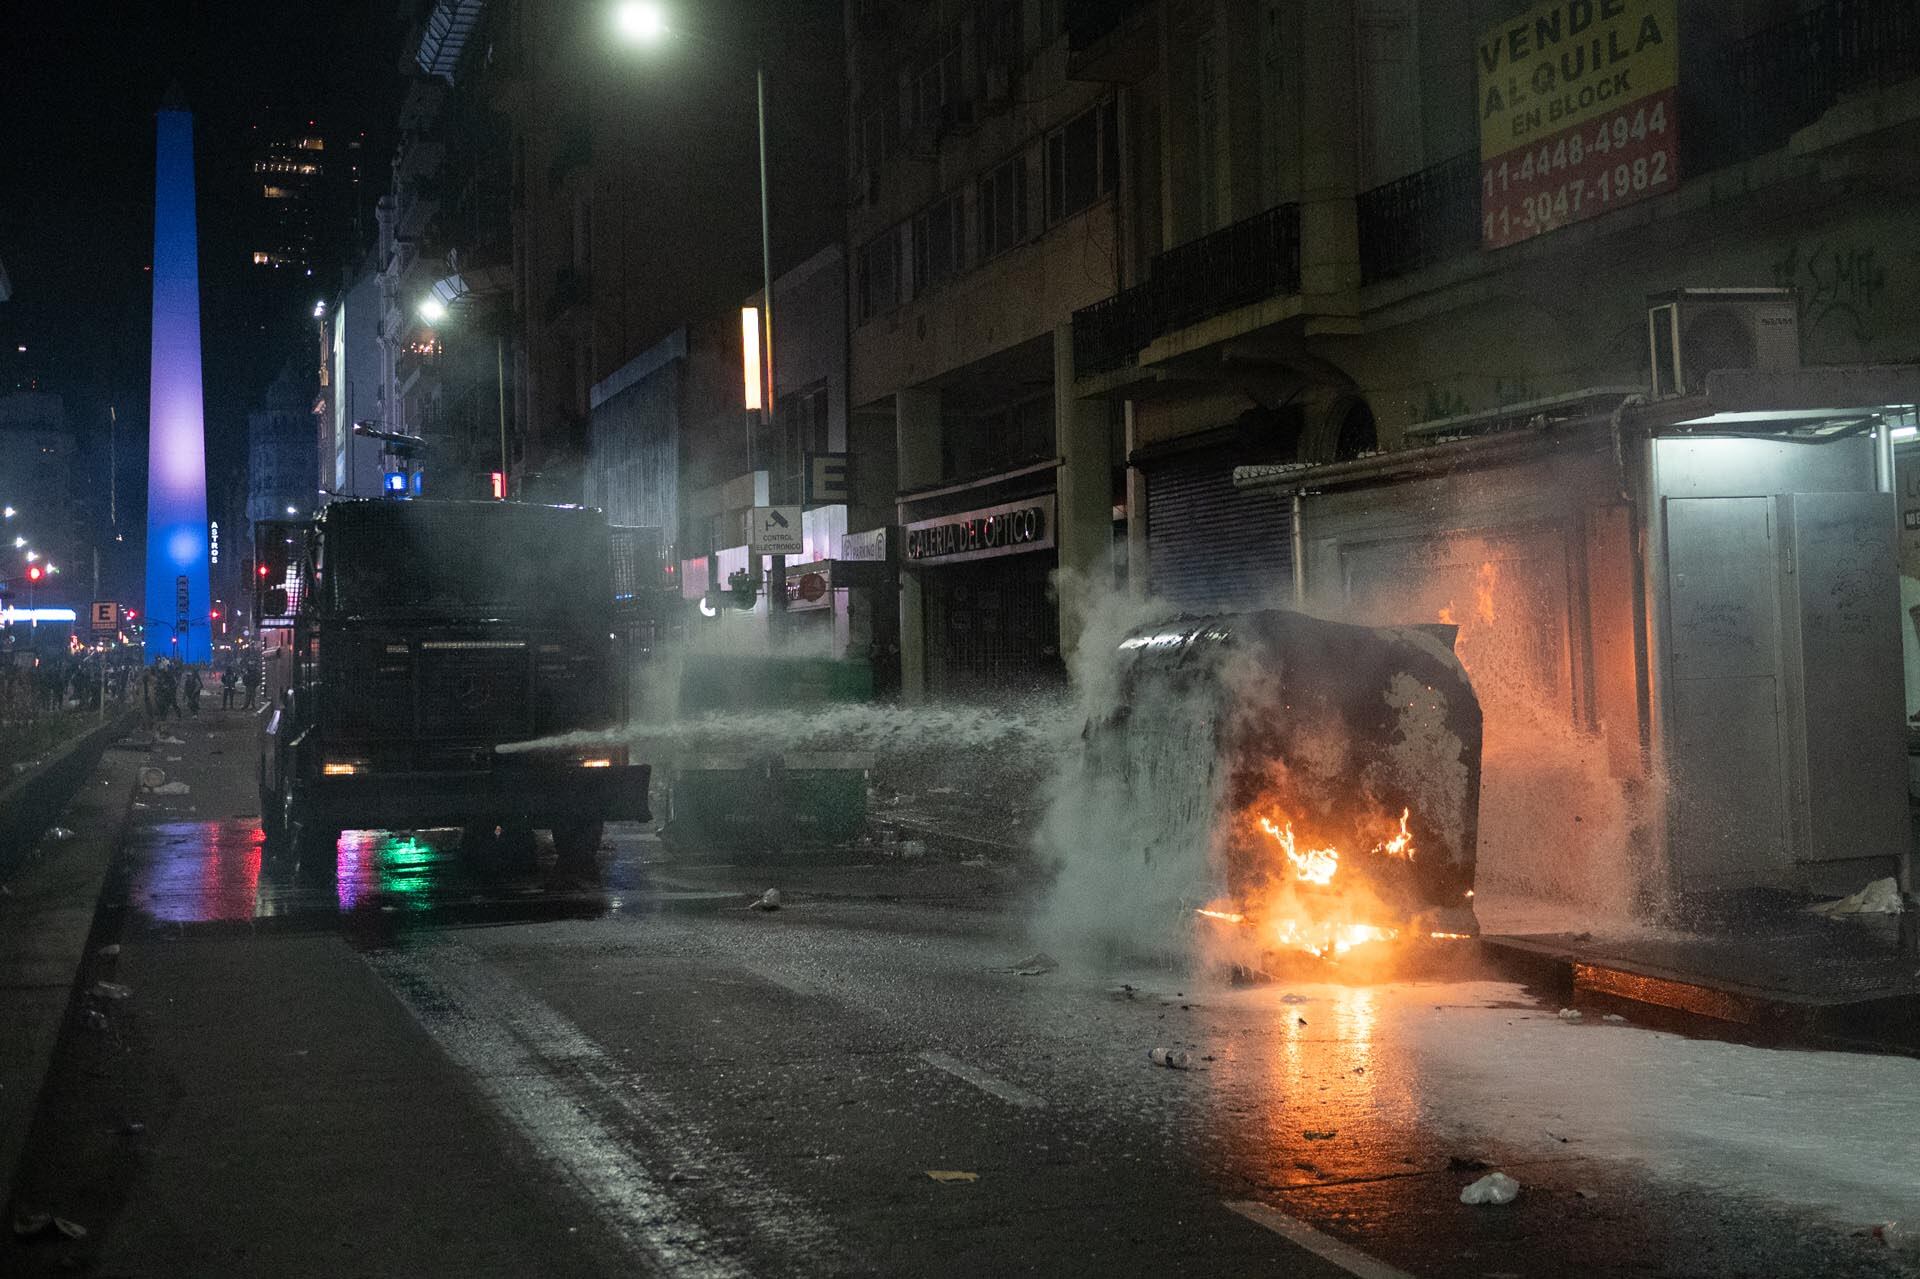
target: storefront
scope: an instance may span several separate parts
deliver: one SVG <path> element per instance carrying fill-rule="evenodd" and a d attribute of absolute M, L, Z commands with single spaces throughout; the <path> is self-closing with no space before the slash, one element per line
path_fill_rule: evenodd
<path fill-rule="evenodd" d="M 1910 855 L 1901 661 L 1902 625 L 1892 461 L 1892 431 L 1910 421 L 1920 370 L 1880 367 L 1726 379 L 1713 396 L 1679 397 L 1463 438 L 1309 470 L 1243 467 L 1240 486 L 1295 495 L 1298 513 L 1296 587 L 1310 608 L 1371 623 L 1447 623 L 1486 712 L 1480 863 L 1485 887 L 1533 900 L 1623 908 L 1696 895 L 1772 889 L 1841 895 L 1885 874 L 1906 877 Z"/>
<path fill-rule="evenodd" d="M 1049 492 L 1000 504 L 919 519 L 902 526 L 902 568 L 910 583 L 903 609 L 917 608 L 924 689 L 931 696 L 995 697 L 1058 687 L 1064 678 L 1058 612 L 1049 581 L 1056 564 L 1055 495 Z"/>

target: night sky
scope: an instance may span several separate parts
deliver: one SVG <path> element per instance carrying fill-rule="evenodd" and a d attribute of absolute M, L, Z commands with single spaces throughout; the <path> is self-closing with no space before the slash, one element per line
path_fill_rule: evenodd
<path fill-rule="evenodd" d="M 120 428 L 120 519 L 130 536 L 143 527 L 154 110 L 176 80 L 196 115 L 203 340 L 210 487 L 244 471 L 245 415 L 287 358 L 317 359 L 317 349 L 301 344 L 301 320 L 322 288 L 260 289 L 260 273 L 249 263 L 249 126 L 270 119 L 294 125 L 311 118 L 329 139 L 367 132 L 371 179 L 384 184 L 386 149 L 401 87 L 395 0 L 303 0 L 299 4 L 109 0 L 98 4 L 9 5 L 0 61 L 0 257 L 13 281 L 14 301 L 0 305 L 0 386 L 11 388 L 29 377 L 64 396 L 92 475 L 104 484 L 107 405 L 116 408 Z M 137 549 L 108 569 L 119 594 L 137 593 Z"/>

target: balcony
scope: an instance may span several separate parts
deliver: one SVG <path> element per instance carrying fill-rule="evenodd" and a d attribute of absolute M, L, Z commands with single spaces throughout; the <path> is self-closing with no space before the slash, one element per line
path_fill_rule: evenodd
<path fill-rule="evenodd" d="M 1813 123 L 1846 95 L 1870 91 L 1920 76 L 1920 9 L 1909 0 L 1826 0 L 1800 14 L 1725 46 L 1696 61 L 1683 58 L 1680 117 L 1683 179 L 1750 159 L 1784 146 L 1793 133 Z"/>
<path fill-rule="evenodd" d="M 1445 259 L 1475 250 L 1480 241 L 1480 166 L 1478 152 L 1472 150 L 1360 194 L 1356 202 L 1362 285 L 1401 276 Z"/>
<path fill-rule="evenodd" d="M 1084 377 L 1133 364 L 1139 352 L 1161 335 L 1246 305 L 1300 290 L 1300 221 L 1298 205 L 1286 203 L 1155 256 L 1150 263 L 1147 280 L 1074 314 L 1075 376 Z"/>

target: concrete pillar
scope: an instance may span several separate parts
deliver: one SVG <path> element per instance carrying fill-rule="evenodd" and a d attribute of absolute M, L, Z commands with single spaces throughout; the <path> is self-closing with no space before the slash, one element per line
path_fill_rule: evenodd
<path fill-rule="evenodd" d="M 1355 199 L 1357 176 L 1359 103 L 1356 98 L 1354 19 L 1352 0 L 1304 0 L 1300 13 L 1302 47 L 1313 52 L 1301 61 L 1302 128 L 1300 136 L 1302 293 L 1311 296 L 1346 292 L 1358 288 L 1360 275 Z"/>
<path fill-rule="evenodd" d="M 1138 468 L 1129 465 L 1126 474 L 1127 546 L 1128 589 L 1131 595 L 1139 599 L 1148 593 L 1151 569 L 1147 530 L 1148 495 L 1146 473 Z M 1125 405 L 1125 423 L 1124 446 L 1128 458 L 1138 449 L 1135 402 L 1129 399 Z"/>
<path fill-rule="evenodd" d="M 1074 392 L 1072 325 L 1064 322 L 1054 329 L 1054 364 L 1056 443 L 1062 464 L 1058 472 L 1056 540 L 1059 567 L 1064 573 L 1077 575 L 1097 598 L 1110 588 L 1112 576 L 1112 450 L 1105 401 L 1080 399 Z M 1071 658 L 1083 621 L 1078 607 L 1089 592 L 1082 590 L 1060 591 L 1062 653 Z"/>
<path fill-rule="evenodd" d="M 912 388 L 895 393 L 895 437 L 899 490 L 904 491 L 936 483 L 941 477 L 941 395 L 937 389 Z M 901 693 L 904 702 L 919 703 L 926 699 L 926 654 L 921 580 L 917 572 L 905 568 L 903 554 L 899 593 Z"/>

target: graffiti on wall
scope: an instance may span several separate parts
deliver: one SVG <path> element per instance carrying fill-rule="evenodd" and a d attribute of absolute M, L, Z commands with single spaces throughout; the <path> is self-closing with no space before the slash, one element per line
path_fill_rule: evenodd
<path fill-rule="evenodd" d="M 1803 342 L 1824 338 L 1864 345 L 1879 337 L 1882 300 L 1886 292 L 1887 274 L 1872 245 L 1820 239 L 1808 246 L 1793 240 L 1772 267 L 1776 287 L 1795 287 L 1800 293 Z"/>

